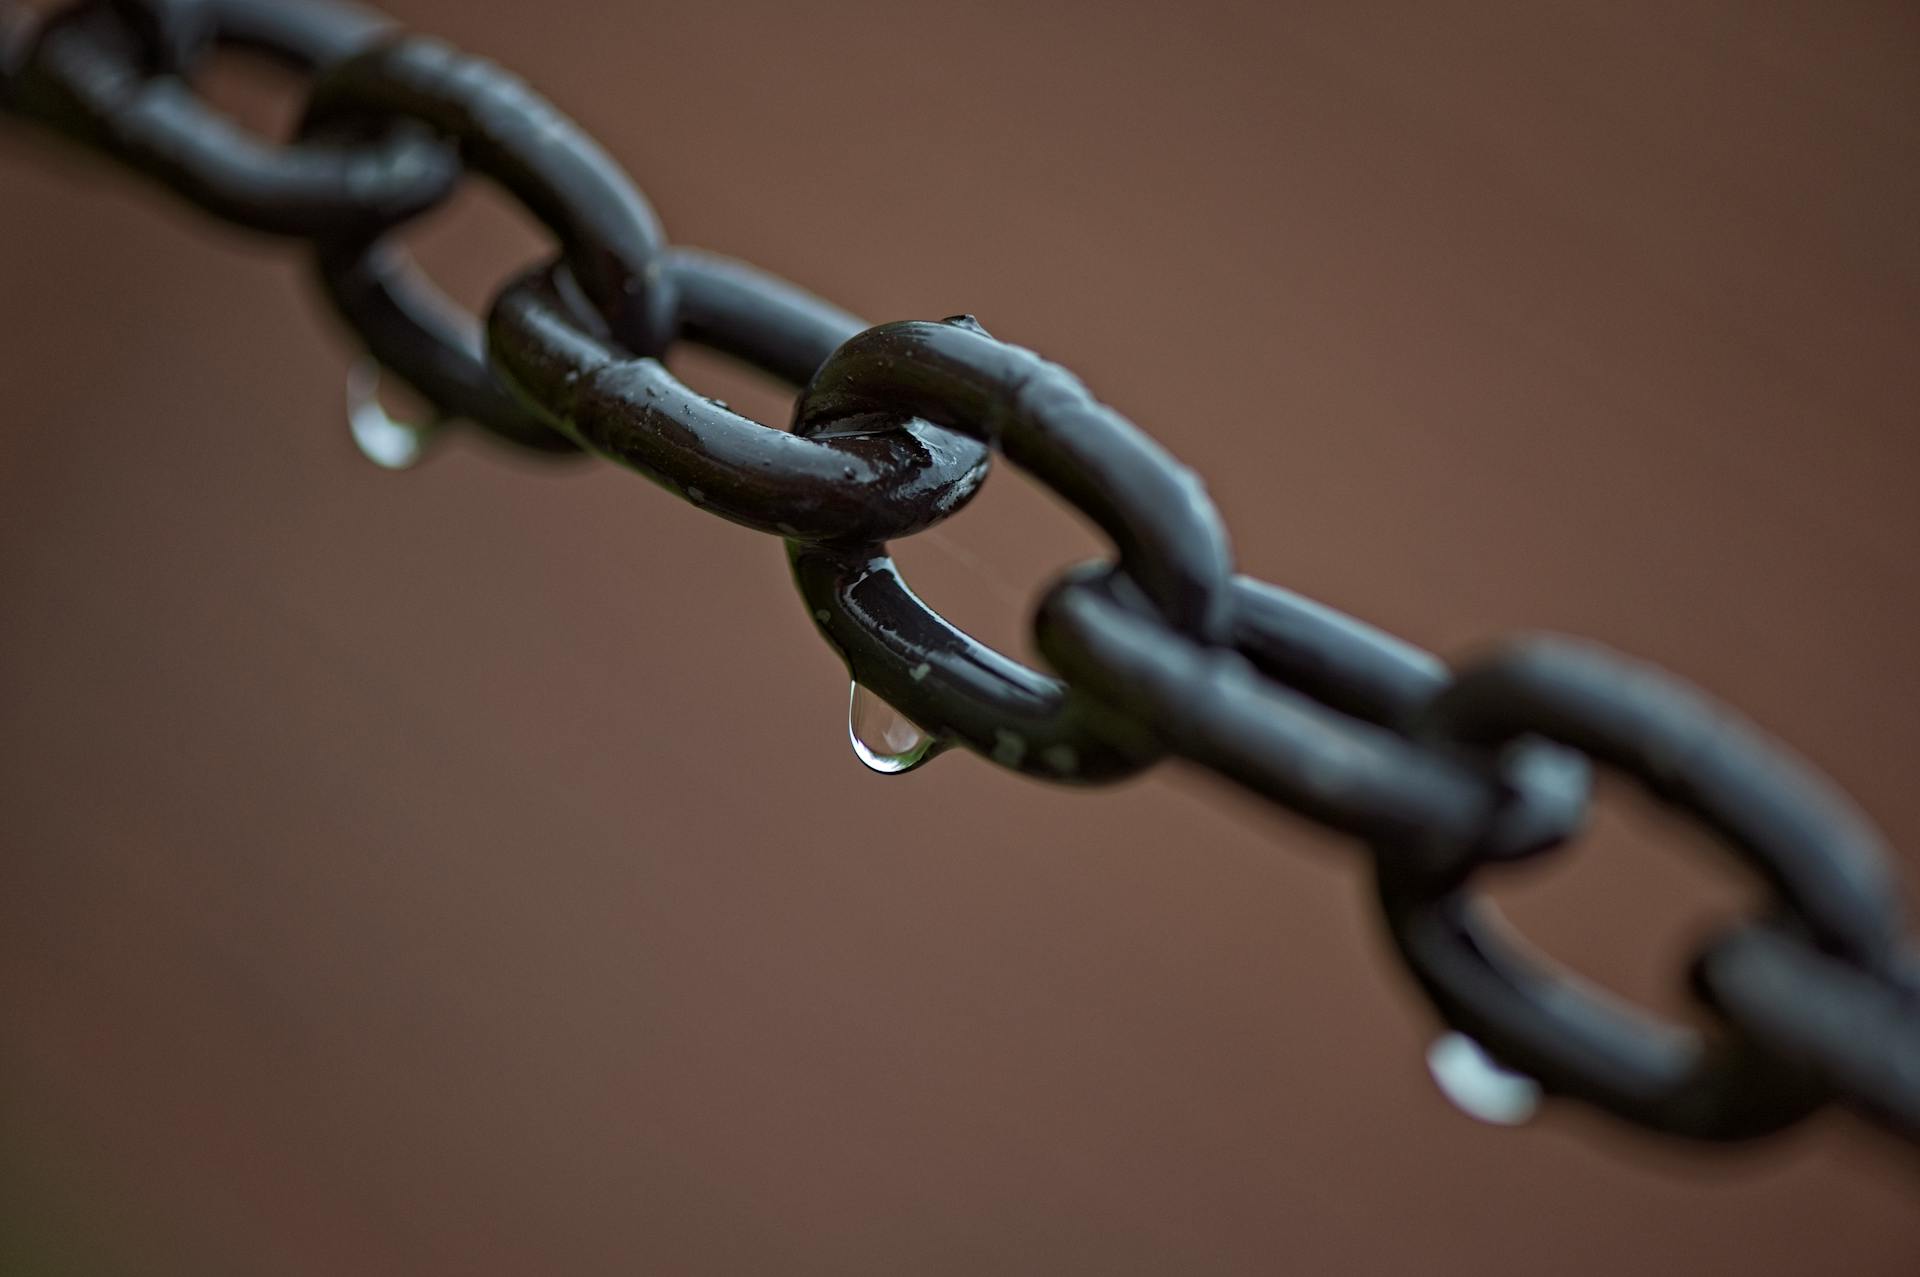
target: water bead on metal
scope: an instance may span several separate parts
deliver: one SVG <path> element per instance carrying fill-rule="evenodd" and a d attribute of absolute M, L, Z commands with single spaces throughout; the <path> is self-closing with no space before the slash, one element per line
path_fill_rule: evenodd
<path fill-rule="evenodd" d="M 954 626 L 915 596 L 883 549 L 788 542 L 791 569 L 819 631 L 840 654 L 854 680 L 937 741 L 963 746 L 1003 767 L 1063 783 L 1104 784 L 1136 773 L 1164 755 L 1149 728 L 1055 678 L 1011 659 Z"/>
<path fill-rule="evenodd" d="M 970 316 L 937 323 L 906 321 L 870 329 L 838 348 L 814 376 L 796 409 L 796 434 L 815 436 L 864 420 L 924 419 L 983 441 L 1081 510 L 1115 540 L 1122 569 L 1167 620 L 1183 631 L 1210 638 L 1222 632 L 1231 559 L 1222 525 L 1199 480 L 1124 417 L 1096 400 L 1075 377 L 1029 351 L 994 339 Z M 1161 753 L 1146 727 L 979 643 L 920 601 L 905 584 L 882 544 L 792 549 L 795 579 L 819 627 L 846 659 L 853 676 L 933 737 L 964 744 L 1003 766 L 1068 782 L 1109 781 L 1136 771 Z"/>
<path fill-rule="evenodd" d="M 379 130 L 395 119 L 416 121 L 455 146 L 465 168 L 494 180 L 556 234 L 573 281 L 605 322 L 614 340 L 636 354 L 658 354 L 671 339 L 674 299 L 658 262 L 665 238 L 650 206 L 617 165 L 579 128 L 517 79 L 492 64 L 425 37 L 409 36 L 369 49 L 333 67 L 316 83 L 302 127 L 303 136 Z M 318 239 L 316 263 L 329 297 L 378 359 L 448 414 L 463 417 L 515 442 L 564 451 L 574 447 L 505 393 L 487 365 L 479 323 L 444 297 L 382 230 L 347 229 Z"/>
<path fill-rule="evenodd" d="M 1425 712 L 1423 736 L 1493 748 L 1532 736 L 1559 741 L 1640 782 L 1654 796 L 1712 831 L 1726 850 L 1763 879 L 1783 917 L 1814 945 L 1870 973 L 1891 974 L 1900 959 L 1901 913 L 1877 834 L 1824 780 L 1691 688 L 1590 645 L 1545 638 L 1517 642 L 1461 672 Z M 1799 1119 L 1828 1096 L 1809 1067 L 1735 1030 L 1711 1034 L 1660 1024 L 1593 994 L 1532 957 L 1500 928 L 1471 890 L 1472 864 L 1441 870 L 1384 854 L 1378 859 L 1380 893 L 1390 931 L 1410 969 L 1445 1017 L 1503 1063 L 1536 1079 L 1552 1094 L 1574 1096 L 1658 1130 L 1705 1139 L 1749 1139 Z"/>
<path fill-rule="evenodd" d="M 1920 975 L 1877 836 L 1842 798 L 1772 743 L 1673 680 L 1586 646 L 1534 641 L 1454 673 L 1433 656 L 1279 588 L 1234 575 L 1224 532 L 1199 480 L 1065 371 L 962 320 L 873 327 L 748 264 L 667 246 L 651 209 L 619 167 L 567 119 L 505 71 L 330 0 L 83 0 L 42 23 L 0 0 L 0 108 L 101 151 L 229 222 L 311 240 L 329 296 L 374 358 L 426 396 L 430 418 L 461 415 L 526 448 L 614 458 L 703 509 L 782 538 L 813 621 L 854 675 L 845 709 L 853 746 L 876 771 L 903 772 L 955 743 L 1031 776 L 1073 784 L 1118 779 L 1173 753 L 1368 845 L 1392 942 L 1448 1026 L 1427 1054 L 1430 1072 L 1455 1104 L 1489 1122 L 1525 1121 L 1544 1098 L 1573 1097 L 1649 1130 L 1720 1140 L 1761 1135 L 1834 1100 L 1920 1146 Z M 1666 1025 L 1599 1001 L 1506 935 L 1474 890 L 1481 868 L 1563 846 L 1583 821 L 1592 763 L 1623 772 L 1702 825 L 1769 888 L 1772 909 L 1704 945 L 1688 973 L 1709 1017 L 1703 1031 Z M 1043 598 L 1035 629 L 1050 675 L 977 643 L 911 594 L 885 547 L 959 511 L 984 478 L 993 448 L 1087 515 L 1113 539 L 1118 561 L 1068 572 Z M 558 260 L 512 276 L 481 326 L 426 282 L 390 233 L 444 198 L 466 168 L 495 180 L 557 235 Z M 211 49 L 241 47 L 315 74 L 301 135 L 285 146 L 249 135 L 194 93 L 191 79 Z M 792 435 L 758 425 L 686 387 L 657 361 L 675 339 L 710 346 L 804 391 Z M 427 436 L 380 409 L 372 363 L 351 381 L 359 445 L 384 465 L 409 464 Z"/>

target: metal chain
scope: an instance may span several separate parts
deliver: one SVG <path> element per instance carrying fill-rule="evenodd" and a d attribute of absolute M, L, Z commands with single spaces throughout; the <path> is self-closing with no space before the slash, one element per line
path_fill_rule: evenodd
<path fill-rule="evenodd" d="M 84 0 L 37 24 L 0 0 L 0 105 L 116 159 L 220 219 L 309 243 L 328 297 L 371 354 L 443 412 L 524 449 L 610 458 L 707 511 L 784 539 L 805 605 L 856 678 L 930 735 L 1024 774 L 1077 785 L 1114 781 L 1174 754 L 1368 846 L 1392 943 L 1441 1016 L 1502 1066 L 1651 1131 L 1725 1141 L 1770 1133 L 1836 1101 L 1920 1146 L 1920 973 L 1879 836 L 1844 797 L 1781 747 L 1673 678 L 1584 643 L 1530 636 L 1461 669 L 1286 591 L 1237 575 L 1219 517 L 1199 479 L 1062 369 L 992 336 L 970 317 L 870 327 L 792 285 L 732 260 L 668 246 L 650 206 L 618 166 L 568 119 L 501 69 L 344 5 L 316 0 Z M 1593 765 L 1616 770 L 1700 825 L 1765 884 L 1771 909 L 1704 946 L 1689 973 L 1708 1027 L 1671 1026 L 1597 998 L 1500 931 L 1472 885 L 1481 868 L 1562 847 L 1583 824 Z M 907 589 L 885 547 L 957 513 L 984 481 L 993 452 L 1032 475 L 1110 535 L 1117 559 L 1068 572 L 1044 594 L 1035 627 L 1052 675 L 1023 666 L 954 628 Z M 394 230 L 443 201 L 466 173 L 487 176 L 554 232 L 559 256 L 505 285 L 483 321 L 454 308 L 391 241 Z M 223 45 L 265 54 L 311 77 L 305 117 L 290 143 L 252 136 L 193 92 L 192 72 Z M 682 385 L 659 360 L 679 340 L 721 350 L 797 388 L 793 430 L 769 429 Z"/>

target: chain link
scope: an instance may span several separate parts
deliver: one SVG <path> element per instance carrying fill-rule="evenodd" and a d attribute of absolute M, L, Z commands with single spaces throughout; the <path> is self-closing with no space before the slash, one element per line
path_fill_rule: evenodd
<path fill-rule="evenodd" d="M 726 258 L 669 246 L 649 205 L 621 169 L 566 117 L 501 69 L 331 0 L 85 0 L 38 24 L 0 0 L 0 106 L 106 154 L 230 224 L 309 242 L 325 293 L 368 351 L 446 414 L 537 452 L 597 455 L 631 467 L 693 505 L 785 540 L 799 593 L 854 676 L 932 736 L 1022 773 L 1076 785 L 1115 781 L 1174 754 L 1368 846 L 1392 943 L 1442 1018 L 1551 1094 L 1585 1102 L 1649 1130 L 1709 1141 L 1754 1138 L 1837 1101 L 1920 1146 L 1920 973 L 1879 836 L 1843 796 L 1762 734 L 1666 675 L 1569 639 L 1527 638 L 1461 670 L 1347 617 L 1236 573 L 1219 516 L 1198 479 L 1065 371 L 961 318 L 870 327 L 791 284 Z M 1503 935 L 1472 886 L 1482 868 L 1562 848 L 1584 823 L 1594 765 L 1620 772 L 1703 827 L 1766 885 L 1770 911 L 1706 944 L 1690 971 L 1706 1026 L 1667 1026 L 1598 998 Z M 995 451 L 1078 509 L 1113 539 L 1117 561 L 1070 570 L 1045 593 L 1034 626 L 1050 675 L 995 652 L 944 620 L 907 589 L 886 546 L 955 515 L 984 481 Z M 465 173 L 489 177 L 555 233 L 559 256 L 506 282 L 483 322 L 451 306 L 392 241 L 395 230 L 444 201 Z M 251 135 L 195 94 L 191 78 L 212 51 L 228 45 L 267 55 L 311 80 L 298 136 L 282 144 Z M 659 360 L 680 339 L 732 355 L 799 390 L 792 431 L 772 430 L 688 389 Z"/>

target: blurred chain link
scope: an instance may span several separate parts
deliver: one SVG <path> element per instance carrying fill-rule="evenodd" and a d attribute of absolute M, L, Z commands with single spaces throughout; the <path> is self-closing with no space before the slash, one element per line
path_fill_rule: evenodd
<path fill-rule="evenodd" d="M 1581 642 L 1530 636 L 1460 670 L 1347 617 L 1236 572 L 1222 523 L 1199 479 L 1062 369 L 990 335 L 971 317 L 870 327 L 791 284 L 726 258 L 669 246 L 646 198 L 579 127 L 505 71 L 360 10 L 321 0 L 84 0 L 40 22 L 0 0 L 0 104 L 146 175 L 215 218 L 308 243 L 327 296 L 369 352 L 441 411 L 526 450 L 610 458 L 706 511 L 784 539 L 800 594 L 855 678 L 939 742 L 964 745 L 1005 768 L 1064 783 L 1110 782 L 1175 754 L 1369 847 L 1387 928 L 1411 974 L 1446 1021 L 1549 1094 L 1578 1099 L 1653 1131 L 1716 1141 L 1763 1136 L 1837 1101 L 1920 1146 L 1920 973 L 1879 836 L 1843 796 L 1777 744 L 1672 678 Z M 1561 848 L 1583 825 L 1593 765 L 1615 769 L 1699 824 L 1767 888 L 1770 911 L 1705 945 L 1690 971 L 1704 1026 L 1668 1025 L 1593 994 L 1503 933 L 1472 885 L 1480 869 Z M 1117 560 L 1069 571 L 1044 594 L 1035 627 L 1051 676 L 989 649 L 946 621 L 908 590 L 885 546 L 955 515 L 984 481 L 993 452 L 1029 473 L 1109 534 Z M 505 284 L 482 321 L 448 302 L 392 240 L 397 228 L 444 201 L 467 173 L 487 176 L 555 234 L 559 256 Z M 305 114 L 291 142 L 254 136 L 194 93 L 192 73 L 222 46 L 261 54 L 309 77 Z M 686 387 L 659 360 L 681 340 L 734 356 L 799 391 L 792 431 L 769 429 Z"/>

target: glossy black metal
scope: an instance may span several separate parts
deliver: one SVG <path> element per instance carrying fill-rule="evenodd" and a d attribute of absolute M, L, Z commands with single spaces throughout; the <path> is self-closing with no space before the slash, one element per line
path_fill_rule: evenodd
<path fill-rule="evenodd" d="M 1429 706 L 1419 727 L 1428 737 L 1494 747 L 1531 734 L 1558 741 L 1637 781 L 1655 798 L 1704 824 L 1735 857 L 1766 881 L 1785 910 L 1824 947 L 1870 968 L 1891 959 L 1902 931 L 1902 916 L 1881 838 L 1855 807 L 1806 764 L 1697 690 L 1659 671 L 1583 641 L 1536 636 L 1511 642 L 1492 655 L 1465 668 Z"/>
<path fill-rule="evenodd" d="M 1234 578 L 1230 597 L 1236 637 L 1263 657 L 1259 667 L 1240 650 L 1203 644 L 1168 628 L 1153 610 L 1131 601 L 1124 578 L 1097 566 L 1071 573 L 1047 592 L 1035 620 L 1040 649 L 1072 686 L 1142 725 L 1165 747 L 1323 825 L 1385 846 L 1436 874 L 1487 858 L 1512 859 L 1555 845 L 1579 827 L 1587 803 L 1587 769 L 1575 755 L 1536 745 L 1495 755 L 1420 743 L 1324 704 L 1345 701 L 1396 716 L 1406 710 L 1399 700 L 1434 688 L 1434 671 L 1425 656 L 1351 619 L 1340 619 L 1246 578 Z"/>
<path fill-rule="evenodd" d="M 697 506 L 757 530 L 801 540 L 854 539 L 863 542 L 911 534 L 949 516 L 975 492 L 987 473 L 988 452 L 975 441 L 917 420 L 856 435 L 807 438 L 768 428 L 690 390 L 655 359 L 630 355 L 590 327 L 564 297 L 563 275 L 547 267 L 516 280 L 498 297 L 488 319 L 492 367 L 549 425 L 587 449 L 631 467 Z M 775 372 L 810 371 L 856 321 L 771 276 L 707 255 L 679 255 L 673 261 L 699 322 L 690 326 L 701 341 Z M 751 310 L 754 322 L 736 323 Z"/>
<path fill-rule="evenodd" d="M 1445 1021 L 1481 1044 L 1500 1063 L 1535 1079 L 1549 1095 L 1580 1100 L 1647 1129 L 1700 1140 L 1729 1141 L 1767 1136 L 1812 1112 L 1828 1096 L 1811 1069 L 1761 1051 L 1750 1039 L 1663 1024 L 1617 1006 L 1596 991 L 1545 965 L 1510 938 L 1496 912 L 1463 892 L 1432 901 L 1409 888 L 1382 864 L 1378 887 L 1387 927 L 1402 959 Z"/>
<path fill-rule="evenodd" d="M 1901 919 L 1876 836 L 1819 778 L 1692 690 L 1594 647 L 1563 640 L 1524 641 L 1465 671 L 1431 705 L 1422 723 L 1429 737 L 1495 749 L 1532 734 L 1561 742 L 1638 781 L 1653 795 L 1700 822 L 1771 887 L 1779 908 L 1827 949 L 1868 970 L 1882 970 L 1897 954 Z M 1736 1032 L 1707 1034 L 1657 1023 L 1590 992 L 1504 939 L 1471 890 L 1471 870 L 1435 873 L 1387 848 L 1379 858 L 1379 887 L 1389 929 L 1408 966 L 1446 1019 L 1508 1065 L 1535 1077 L 1551 1092 L 1577 1097 L 1657 1130 L 1699 1138 L 1736 1139 L 1768 1133 L 1806 1114 L 1825 1094 L 1808 1068 Z"/>
<path fill-rule="evenodd" d="M 316 261 L 323 292 L 366 349 L 435 407 L 442 418 L 468 421 L 502 440 L 535 452 L 578 457 L 580 446 L 516 400 L 488 366 L 484 330 L 476 319 L 420 278 L 409 256 L 395 243 L 316 244 Z"/>
<path fill-rule="evenodd" d="M 184 77 L 216 45 L 240 46 L 307 72 L 324 68 L 382 35 L 385 22 L 351 6 L 249 0 L 179 0 L 162 6 L 86 3 L 49 20 L 18 56 L 21 64 L 9 77 L 8 106 L 108 154 L 217 217 L 251 229 L 300 236 L 384 227 L 411 216 L 443 200 L 459 176 L 453 153 L 419 128 L 392 128 L 353 142 L 317 137 L 284 144 L 255 136 L 198 97 Z"/>
<path fill-rule="evenodd" d="M 892 560 L 879 547 L 852 550 L 788 543 L 795 581 L 821 633 L 842 655 L 854 680 L 875 692 L 935 738 L 966 747 L 1008 769 L 1064 783 L 1097 784 L 1124 778 L 1157 760 L 1164 752 L 1149 729 L 1054 678 L 1014 661 L 958 629 L 918 599 L 905 584 Z"/>
<path fill-rule="evenodd" d="M 1803 1062 L 1831 1090 L 1873 1121 L 1920 1144 L 1920 964 L 1907 955 L 1892 976 L 1870 974 L 1824 953 L 1784 927 L 1756 924 L 1738 929 L 1706 948 L 1695 967 L 1696 985 L 1713 1006 L 1771 1053 Z"/>
<path fill-rule="evenodd" d="M 904 322 L 873 328 L 842 345 L 816 373 L 796 409 L 795 433 L 812 436 L 869 421 L 920 418 L 985 441 L 1081 510 L 1115 540 L 1124 570 L 1182 630 L 1214 638 L 1226 632 L 1225 596 L 1232 565 L 1223 527 L 1200 482 L 1139 429 L 1094 398 L 1076 378 L 1031 352 L 993 339 L 971 316 L 936 323 Z M 853 675 L 931 735 L 962 744 L 1006 767 L 1063 781 L 1098 783 L 1129 774 L 1159 755 L 1150 733 L 1061 683 L 987 648 L 944 620 L 909 590 L 881 545 L 790 552 L 797 584 L 823 634 L 841 651 Z"/>
<path fill-rule="evenodd" d="M 775 378 L 796 387 L 804 386 L 837 348 L 869 325 L 789 282 L 740 261 L 717 254 L 675 246 L 666 249 L 662 264 L 677 299 L 677 336 L 735 357 Z"/>
<path fill-rule="evenodd" d="M 1230 645 L 1266 676 L 1347 715 L 1399 731 L 1405 731 L 1451 677 L 1440 658 L 1344 614 L 1282 588 L 1239 575 L 1233 579 Z"/>
<path fill-rule="evenodd" d="M 661 267 L 663 235 L 652 209 L 615 163 L 573 123 L 518 80 L 489 62 L 459 53 L 436 41 L 415 35 L 368 50 L 335 66 L 317 82 L 302 131 L 305 135 L 385 129 L 396 119 L 418 121 L 457 146 L 463 165 L 494 180 L 556 234 L 573 281 L 604 319 L 614 340 L 635 354 L 661 354 L 671 337 L 675 319 L 671 284 Z M 327 295 L 379 361 L 450 415 L 465 417 L 511 440 L 556 448 L 571 448 L 504 392 L 487 366 L 479 323 L 448 301 L 383 233 L 347 233 L 321 239 L 316 258 Z"/>
<path fill-rule="evenodd" d="M 968 315 L 937 323 L 913 321 L 881 325 L 847 342 L 818 370 L 796 409 L 795 433 L 815 434 L 843 420 L 877 414 L 919 417 L 987 442 L 1102 528 L 1116 544 L 1123 568 L 1175 627 L 1212 641 L 1225 635 L 1225 595 L 1232 562 L 1223 525 L 1199 478 L 1121 415 L 1097 401 L 1074 375 L 1022 348 L 994 339 Z"/>
<path fill-rule="evenodd" d="M 328 293 L 377 356 L 443 409 L 534 449 L 608 455 L 724 518 L 785 537 L 794 575 L 818 626 L 859 680 L 935 735 L 1029 774 L 1063 782 L 1111 781 L 1176 752 L 1296 811 L 1371 842 L 1389 933 L 1443 1017 L 1554 1093 L 1581 1098 L 1650 1129 L 1721 1140 L 1761 1134 L 1835 1098 L 1920 1145 L 1920 983 L 1876 836 L 1842 800 L 1762 737 L 1667 679 L 1590 649 L 1535 641 L 1453 676 L 1430 655 L 1285 591 L 1232 575 L 1226 538 L 1198 480 L 1057 366 L 993 339 L 969 319 L 872 328 L 797 288 L 736 261 L 664 246 L 651 210 L 616 166 L 571 124 L 504 71 L 421 39 L 387 40 L 382 19 L 320 0 L 83 0 L 42 25 L 0 0 L 0 107 L 50 123 L 231 221 L 313 238 Z M 1561 843 L 1582 820 L 1592 759 L 1628 774 L 1703 824 L 1771 887 L 1776 913 L 1704 947 L 1692 971 L 1696 991 L 1719 1019 L 1704 1033 L 1653 1022 L 1595 997 L 1509 939 L 1473 893 L 1477 869 Z M 1029 669 L 966 636 L 913 597 L 884 547 L 957 511 L 984 478 L 992 444 L 1104 528 L 1119 562 L 1074 571 L 1048 592 L 1036 620 L 1040 646 L 1063 679 Z M 493 178 L 557 233 L 561 259 L 522 276 L 495 299 L 486 331 L 431 287 L 386 233 L 447 194 L 464 166 Z M 283 147 L 246 135 L 193 96 L 186 82 L 214 46 L 241 47 L 319 74 L 299 140 Z M 675 338 L 706 344 L 805 390 L 792 435 L 762 427 L 687 389 L 657 362 Z"/>

